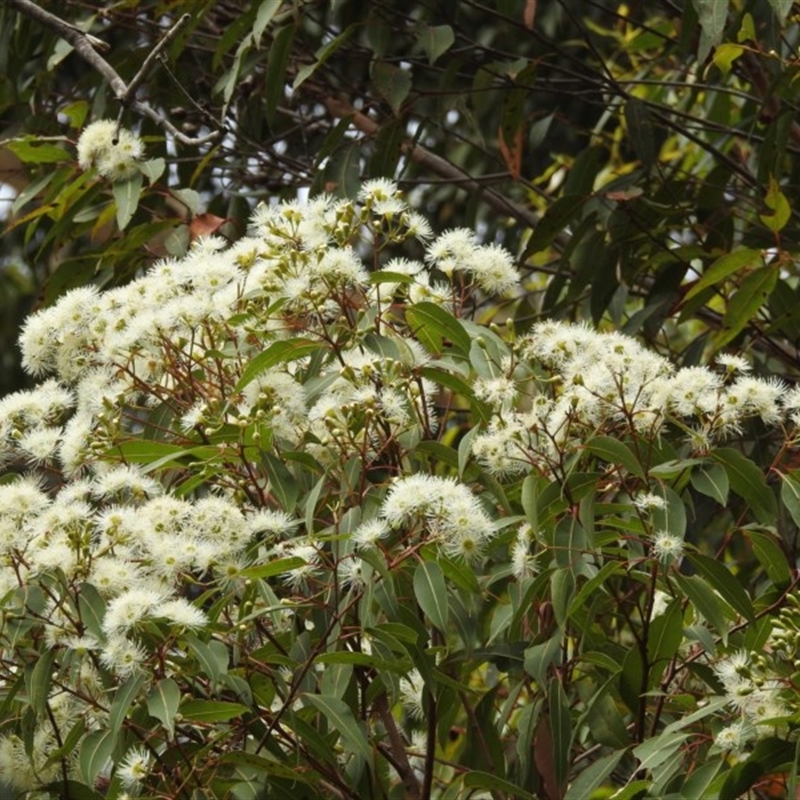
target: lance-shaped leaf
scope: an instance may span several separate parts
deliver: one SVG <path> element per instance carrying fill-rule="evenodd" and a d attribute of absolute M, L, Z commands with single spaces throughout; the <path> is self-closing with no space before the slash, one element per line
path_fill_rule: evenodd
<path fill-rule="evenodd" d="M 368 764 L 372 761 L 372 750 L 363 732 L 355 718 L 349 706 L 343 701 L 337 698 L 323 695 L 306 694 L 306 700 L 318 709 L 325 716 L 329 723 L 340 735 L 343 743 L 347 749 L 361 756 Z"/>
<path fill-rule="evenodd" d="M 448 619 L 447 591 L 442 570 L 437 562 L 422 562 L 415 571 L 413 583 L 415 595 L 420 607 L 433 624 L 442 632 L 446 632 Z"/>

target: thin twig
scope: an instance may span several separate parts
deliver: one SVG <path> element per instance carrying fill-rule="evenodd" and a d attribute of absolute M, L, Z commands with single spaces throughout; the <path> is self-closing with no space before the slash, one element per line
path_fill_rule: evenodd
<path fill-rule="evenodd" d="M 109 46 L 101 40 L 80 30 L 73 25 L 43 9 L 30 0 L 7 0 L 7 3 L 21 14 L 47 27 L 69 43 L 82 58 L 101 74 L 112 89 L 118 102 L 143 116 L 148 117 L 174 137 L 180 143 L 191 146 L 197 146 L 216 141 L 221 135 L 221 130 L 213 131 L 207 135 L 199 137 L 186 136 L 149 104 L 132 96 L 141 83 L 153 59 L 174 37 L 185 23 L 186 14 L 167 32 L 163 40 L 154 48 L 130 84 L 125 82 L 110 63 L 97 50 L 107 51 Z"/>
<path fill-rule="evenodd" d="M 432 172 L 470 192 L 478 193 L 495 211 L 533 228 L 540 222 L 540 215 L 506 197 L 500 193 L 483 185 L 480 181 L 461 168 L 406 138 L 402 146 L 403 152 L 415 162 Z M 328 96 L 324 102 L 330 114 L 340 118 L 350 118 L 357 129 L 373 137 L 378 133 L 380 126 L 376 121 L 359 111 L 343 100 Z M 566 245 L 569 237 L 556 244 Z"/>
<path fill-rule="evenodd" d="M 147 56 L 141 67 L 129 83 L 127 89 L 127 94 L 129 99 L 133 99 L 136 91 L 143 81 L 151 67 L 156 59 L 160 59 L 164 50 L 171 42 L 182 28 L 188 23 L 191 17 L 190 14 L 186 13 L 180 17 L 176 23 L 168 30 Z"/>

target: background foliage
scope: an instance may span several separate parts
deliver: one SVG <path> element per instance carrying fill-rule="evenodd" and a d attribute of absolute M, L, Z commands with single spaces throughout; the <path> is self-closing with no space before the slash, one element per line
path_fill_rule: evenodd
<path fill-rule="evenodd" d="M 798 366 L 797 194 L 800 123 L 796 101 L 798 9 L 790 0 L 667 0 L 633 3 L 511 0 L 440 2 L 320 2 L 39 4 L 110 45 L 101 55 L 128 82 L 171 25 L 187 12 L 190 17 L 146 76 L 138 96 L 189 139 L 219 133 L 212 142 L 188 145 L 155 121 L 118 104 L 105 78 L 14 1 L 0 7 L 0 177 L 16 192 L 5 223 L 0 268 L 0 392 L 21 388 L 24 381 L 14 346 L 20 322 L 32 308 L 47 308 L 72 287 L 122 287 L 163 255 L 183 256 L 192 242 L 211 232 L 238 241 L 255 204 L 325 191 L 353 198 L 367 178 L 394 177 L 437 230 L 465 226 L 516 254 L 526 291 L 501 302 L 477 294 L 468 315 L 485 325 L 511 318 L 517 336 L 544 318 L 582 320 L 635 335 L 682 367 L 709 363 L 721 352 L 747 353 L 757 373 L 795 382 Z M 556 667 L 552 641 L 567 648 L 569 625 L 591 633 L 593 620 L 578 615 L 579 602 L 602 583 L 559 561 L 524 597 L 497 592 L 514 607 L 514 618 L 491 617 L 498 643 L 488 659 L 505 674 L 510 657 L 532 701 L 513 770 L 500 741 L 475 742 L 484 720 L 510 719 L 513 703 L 499 689 L 473 708 L 439 673 L 428 680 L 467 716 L 466 737 L 438 757 L 460 766 L 480 763 L 479 775 L 460 784 L 508 792 L 485 775 L 506 776 L 519 789 L 554 798 L 608 781 L 630 798 L 641 792 L 734 797 L 743 791 L 770 791 L 764 777 L 794 763 L 794 737 L 785 733 L 756 747 L 747 768 L 722 756 L 703 772 L 707 751 L 678 724 L 682 715 L 703 724 L 697 688 L 662 703 L 647 675 L 656 662 L 678 671 L 682 630 L 689 627 L 706 652 L 760 649 L 769 636 L 767 621 L 788 603 L 798 553 L 792 443 L 749 419 L 734 447 L 691 464 L 688 452 L 662 452 L 634 461 L 604 440 L 585 456 L 587 480 L 565 507 L 536 522 L 554 530 L 571 514 L 607 522 L 621 510 L 588 505 L 601 486 L 597 465 L 620 460 L 628 473 L 674 491 L 692 519 L 686 538 L 699 547 L 692 572 L 668 585 L 674 597 L 653 645 L 646 634 L 621 673 L 597 655 L 587 693 Z M 111 186 L 78 169 L 74 146 L 85 123 L 122 112 L 122 122 L 145 138 L 150 159 L 142 177 Z M 547 508 L 512 481 L 512 488 L 480 483 L 507 512 L 529 517 Z M 456 435 L 426 461 L 433 472 L 463 468 Z M 431 662 L 419 630 L 395 649 L 417 666 Z M 436 626 L 436 613 L 402 571 L 395 580 Z M 297 735 L 313 751 L 313 736 L 336 716 L 330 705 Z M 523 605 L 529 601 L 540 613 L 522 655 Z M 474 402 L 455 427 L 462 433 L 490 417 Z M 434 317 L 428 344 L 447 341 L 457 329 Z M 582 739 L 600 717 L 612 720 L 595 742 Z M 632 583 L 650 587 L 634 603 L 652 603 L 656 586 L 640 575 Z M 461 586 L 448 592 L 465 604 L 472 588 Z M 559 747 L 542 744 L 558 722 Z M 559 635 L 547 627 L 553 605 Z M 727 488 L 708 487 L 721 473 Z M 631 616 L 618 625 L 640 631 Z M 714 681 L 698 667 L 697 680 Z M 309 503 L 302 491 L 291 503 Z"/>

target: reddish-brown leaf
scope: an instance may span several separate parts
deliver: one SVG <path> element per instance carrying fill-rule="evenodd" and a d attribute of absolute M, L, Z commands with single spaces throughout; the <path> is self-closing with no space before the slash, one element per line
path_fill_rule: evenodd
<path fill-rule="evenodd" d="M 515 180 L 520 178 L 523 147 L 523 134 L 522 125 L 520 124 L 515 131 L 511 142 L 507 141 L 504 133 L 502 127 L 498 130 L 498 144 L 500 152 L 511 176 Z"/>
<path fill-rule="evenodd" d="M 525 7 L 523 13 L 523 23 L 525 28 L 529 30 L 533 30 L 537 4 L 537 0 L 526 0 Z"/>
<path fill-rule="evenodd" d="M 192 242 L 201 237 L 212 235 L 218 231 L 227 220 L 210 213 L 202 213 L 193 217 L 190 223 L 190 236 Z"/>

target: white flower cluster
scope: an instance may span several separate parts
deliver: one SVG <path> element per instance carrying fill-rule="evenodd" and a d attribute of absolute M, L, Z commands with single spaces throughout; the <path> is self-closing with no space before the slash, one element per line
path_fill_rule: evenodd
<path fill-rule="evenodd" d="M 495 533 L 494 525 L 478 499 L 462 484 L 454 480 L 425 475 L 413 475 L 397 479 L 391 488 L 381 508 L 381 515 L 389 527 L 395 529 L 420 522 L 424 523 L 430 536 L 441 543 L 445 552 L 452 556 L 469 562 L 478 558 Z"/>
<path fill-rule="evenodd" d="M 34 375 L 56 374 L 47 389 L 63 397 L 40 400 L 53 406 L 46 415 L 24 410 L 21 427 L 0 412 L 0 457 L 54 463 L 73 475 L 124 430 L 138 430 L 136 421 L 164 402 L 177 414 L 184 434 L 210 436 L 225 425 L 253 426 L 295 446 L 311 437 L 315 458 L 336 463 L 343 455 L 364 454 L 364 429 L 368 447 L 377 453 L 387 438 L 400 438 L 406 430 L 433 430 L 432 385 L 418 376 L 427 355 L 388 315 L 397 293 L 422 294 L 429 300 L 441 251 L 436 240 L 429 246 L 429 268 L 419 262 L 405 283 L 372 283 L 356 252 L 366 230 L 387 243 L 429 236 L 429 228 L 405 205 L 393 183 L 376 180 L 364 186 L 361 205 L 323 195 L 309 202 L 260 207 L 254 214 L 251 234 L 227 249 L 218 238 L 201 239 L 184 258 L 164 260 L 130 284 L 101 293 L 91 287 L 71 290 L 52 306 L 28 318 L 21 339 L 24 366 Z M 326 358 L 325 391 L 316 390 L 310 397 L 299 376 L 308 358 L 265 369 L 237 393 L 244 364 L 272 342 L 292 339 L 296 331 L 327 349 L 328 328 L 351 323 L 368 308 L 370 317 L 387 315 L 381 339 L 343 341 L 341 359 Z M 480 287 L 498 283 L 498 248 L 463 243 L 461 268 Z M 518 277 L 507 253 L 505 287 Z M 450 305 L 459 293 L 451 286 L 437 298 Z M 492 279 L 481 266 L 489 249 L 493 253 Z M 6 402 L 29 407 L 33 401 L 25 393 Z M 387 263 L 386 273 L 396 272 L 398 264 Z"/>
<path fill-rule="evenodd" d="M 394 183 L 376 180 L 365 185 L 357 202 L 325 197 L 257 208 L 249 235 L 230 247 L 215 237 L 199 240 L 183 259 L 165 259 L 127 285 L 103 292 L 91 287 L 75 289 L 28 319 L 20 340 L 25 367 L 41 384 L 0 400 L 0 503 L 0 621 L 7 623 L 35 612 L 37 640 L 60 653 L 82 690 L 74 692 L 70 714 L 85 718 L 88 730 L 102 724 L 109 680 L 122 681 L 159 663 L 159 673 L 178 676 L 171 659 L 187 657 L 173 644 L 187 633 L 207 629 L 211 620 L 195 600 L 208 592 L 238 598 L 247 590 L 246 570 L 283 558 L 295 559 L 282 577 L 290 596 L 333 574 L 343 588 L 359 589 L 369 580 L 373 569 L 355 551 L 373 546 L 401 525 L 425 524 L 425 534 L 452 554 L 472 560 L 494 533 L 488 514 L 465 486 L 438 478 L 397 479 L 384 505 L 353 531 L 349 550 L 334 560 L 327 543 L 276 508 L 276 488 L 261 459 L 286 449 L 322 470 L 340 470 L 355 460 L 388 476 L 397 473 L 403 455 L 436 431 L 435 385 L 420 374 L 431 358 L 410 332 L 399 308 L 408 300 L 424 299 L 455 309 L 474 291 L 493 292 L 514 288 L 519 277 L 510 255 L 496 246 L 478 244 L 462 230 L 433 239 L 428 223 L 406 205 Z M 108 120 L 88 126 L 78 145 L 81 164 L 114 181 L 130 175 L 142 153 L 141 141 Z M 29 757 L 19 739 L 0 736 L 0 769 L 12 763 L 25 791 L 51 773 Z M 134 748 L 117 766 L 117 776 L 127 788 L 135 788 L 149 765 L 148 755 Z M 292 625 L 293 609 L 263 587 L 273 626 Z M 152 463 L 165 454 L 170 471 L 136 467 L 152 442 Z M 412 263 L 389 253 L 410 240 L 422 256 Z M 0 639 L 0 653 L 6 663 L 14 663 L 14 632 Z M 362 259 L 369 251 L 382 273 L 374 281 Z M 290 354 L 254 370 L 251 365 L 272 352 Z M 75 609 L 93 604 L 94 625 Z M 187 478 L 199 490 L 175 492 Z M 37 736 L 49 742 L 53 731 L 45 727 Z"/>
<path fill-rule="evenodd" d="M 720 733 L 715 742 L 720 749 L 738 750 L 749 740 L 759 738 L 777 727 L 784 726 L 790 713 L 782 696 L 785 687 L 781 681 L 766 674 L 746 651 L 740 650 L 718 661 L 714 667 L 715 674 L 722 685 L 728 702 L 739 713 L 739 719 Z"/>
<path fill-rule="evenodd" d="M 124 181 L 137 171 L 139 162 L 144 154 L 144 146 L 142 140 L 130 131 L 121 127 L 113 120 L 104 119 L 92 123 L 85 128 L 79 138 L 77 145 L 78 163 L 83 170 L 96 169 L 99 175 L 112 182 Z"/>
<path fill-rule="evenodd" d="M 43 632 L 49 646 L 74 650 L 97 649 L 104 666 L 121 677 L 139 669 L 144 655 L 139 638 L 140 625 L 161 621 L 171 630 L 197 629 L 206 625 L 206 615 L 183 595 L 201 582 L 221 577 L 231 559 L 259 557 L 251 542 L 270 525 L 263 512 L 246 515 L 232 500 L 217 496 L 206 496 L 192 502 L 166 494 L 159 484 L 132 467 L 118 467 L 89 479 L 74 482 L 53 497 L 33 478 L 23 478 L 0 486 L 0 595 L 7 598 L 0 611 L 3 618 L 23 613 L 27 599 L 23 589 L 32 581 L 57 572 L 69 586 L 91 583 L 107 605 L 100 632 L 88 639 L 83 624 L 66 610 L 62 602 L 54 598 L 43 611 Z"/>
<path fill-rule="evenodd" d="M 561 463 L 565 454 L 580 449 L 589 438 L 600 434 L 654 437 L 671 421 L 685 431 L 696 452 L 741 431 L 746 419 L 758 418 L 770 426 L 798 415 L 800 395 L 777 381 L 744 374 L 746 364 L 728 357 L 719 358 L 724 375 L 705 367 L 675 368 L 668 360 L 642 347 L 634 339 L 617 333 L 602 333 L 585 326 L 549 321 L 536 324 L 531 333 L 514 344 L 514 362 L 509 362 L 508 373 L 476 385 L 476 394 L 496 409 L 485 431 L 472 441 L 472 453 L 494 474 L 511 475 L 534 469 L 548 475 L 551 465 Z"/>

